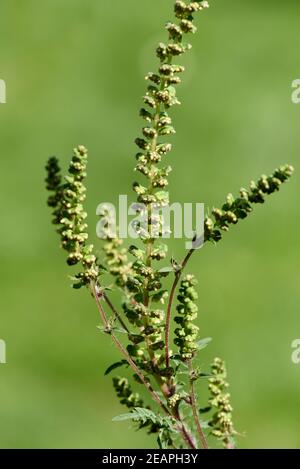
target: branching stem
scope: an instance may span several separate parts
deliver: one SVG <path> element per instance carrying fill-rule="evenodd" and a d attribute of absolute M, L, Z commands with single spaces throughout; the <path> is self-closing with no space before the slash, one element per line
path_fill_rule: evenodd
<path fill-rule="evenodd" d="M 104 326 L 108 329 L 110 335 L 113 341 L 120 352 L 124 357 L 133 371 L 137 374 L 139 378 L 143 383 L 151 395 L 153 399 L 162 409 L 167 415 L 171 415 L 168 409 L 159 396 L 153 389 L 151 385 L 144 376 L 138 368 L 124 347 L 114 333 L 109 327 L 109 323 L 106 314 L 99 298 L 97 294 L 95 283 L 91 283 L 91 290 L 94 298 L 102 321 Z"/>
<path fill-rule="evenodd" d="M 107 294 L 104 291 L 103 296 L 103 297 L 105 301 L 113 313 L 115 317 L 116 317 L 120 324 L 129 335 L 130 331 L 125 323 L 118 312 L 117 311 L 115 307 L 114 307 Z"/>
<path fill-rule="evenodd" d="M 194 442 L 192 437 L 181 420 L 179 413 L 175 415 L 172 415 L 167 407 L 161 399 L 141 372 L 136 365 L 122 344 L 116 336 L 112 330 L 110 330 L 109 333 L 113 341 L 120 352 L 124 357 L 131 368 L 138 376 L 149 392 L 154 401 L 159 405 L 166 415 L 172 416 L 176 419 L 177 423 L 177 427 L 187 445 L 192 449 L 196 449 Z M 92 294 L 96 302 L 97 307 L 102 321 L 104 326 L 109 330 L 109 322 L 103 307 L 99 298 L 97 294 L 95 283 L 92 282 L 90 286 Z"/>
<path fill-rule="evenodd" d="M 190 383 L 190 393 L 191 403 L 193 414 L 194 419 L 199 437 L 201 443 L 204 449 L 209 449 L 207 441 L 201 425 L 197 407 L 197 401 L 195 392 L 194 383 L 193 379 L 191 379 L 191 375 L 193 371 L 193 367 L 191 361 L 189 361 Z"/>

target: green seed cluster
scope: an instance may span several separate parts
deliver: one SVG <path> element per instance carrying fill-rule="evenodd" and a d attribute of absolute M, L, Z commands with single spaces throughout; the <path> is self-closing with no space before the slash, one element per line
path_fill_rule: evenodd
<path fill-rule="evenodd" d="M 131 388 L 130 384 L 126 378 L 116 377 L 114 378 L 113 379 L 113 385 L 117 395 L 120 400 L 120 403 L 128 407 L 129 408 L 137 407 L 141 407 L 143 406 L 143 402 L 138 393 L 134 393 Z"/>
<path fill-rule="evenodd" d="M 127 289 L 129 285 L 131 291 L 127 293 L 127 297 L 122 306 L 125 315 L 129 322 L 138 328 L 138 334 L 129 334 L 128 337 L 131 343 L 127 346 L 127 350 L 134 359 L 140 368 L 151 374 L 158 374 L 163 377 L 169 376 L 174 370 L 168 369 L 164 366 L 164 344 L 163 337 L 165 313 L 162 309 L 156 308 L 152 304 L 152 307 L 147 307 L 144 302 L 144 294 L 142 281 L 133 276 L 127 284 Z M 152 295 L 151 300 L 153 303 L 160 302 L 164 302 L 166 295 L 165 289 L 158 292 Z M 149 353 L 151 358 L 149 361 Z"/>
<path fill-rule="evenodd" d="M 173 64 L 173 60 L 192 47 L 182 41 L 187 33 L 196 33 L 196 28 L 193 23 L 193 14 L 209 6 L 206 1 L 185 3 L 181 1 L 176 1 L 174 9 L 177 23 L 169 22 L 165 26 L 169 37 L 168 43 L 160 43 L 156 50 L 156 54 L 160 61 L 157 73 L 150 73 L 145 77 L 150 82 L 144 100 L 145 107 L 140 110 L 140 116 L 148 123 L 142 130 L 143 136 L 137 138 L 135 142 L 140 151 L 136 154 L 137 164 L 135 169 L 144 175 L 149 181 L 149 186 L 145 187 L 135 181 L 133 187 L 138 196 L 138 202 L 146 204 L 155 204 L 159 206 L 168 205 L 168 193 L 164 191 L 168 184 L 168 176 L 171 170 L 170 165 L 158 169 L 157 165 L 171 149 L 171 144 L 159 141 L 162 138 L 174 134 L 175 130 L 172 124 L 172 120 L 167 111 L 173 106 L 181 103 L 177 100 L 175 85 L 180 83 L 180 75 L 184 70 L 184 66 Z"/>
<path fill-rule="evenodd" d="M 162 336 L 165 315 L 163 310 L 154 307 L 153 303 L 164 303 L 166 296 L 166 291 L 162 289 L 162 274 L 146 262 L 146 251 L 133 245 L 129 247 L 129 253 L 136 258 L 132 266 L 132 275 L 128 277 L 126 284 L 127 293 L 127 297 L 123 304 L 123 310 L 130 323 L 136 326 L 139 330 L 139 334 L 128 337 L 133 343 L 127 347 L 128 352 L 138 359 L 141 367 L 151 372 L 157 371 L 156 367 L 162 362 L 164 343 Z M 165 245 L 161 244 L 154 248 L 151 254 L 151 259 L 159 260 L 165 258 L 167 250 Z M 146 353 L 147 348 L 153 360 L 150 365 Z M 146 294 L 148 299 L 146 301 Z"/>
<path fill-rule="evenodd" d="M 225 391 L 229 386 L 226 380 L 227 374 L 225 364 L 220 358 L 215 358 L 215 359 L 211 367 L 211 372 L 213 377 L 209 379 L 209 391 L 211 396 L 209 402 L 215 412 L 209 422 L 209 426 L 212 427 L 212 435 L 222 441 L 225 448 L 231 448 L 233 445 L 233 437 L 236 432 L 235 432 L 232 420 L 232 408 L 230 402 L 230 394 Z"/>
<path fill-rule="evenodd" d="M 180 394 L 177 393 L 168 398 L 168 402 L 170 407 L 173 408 L 178 407 L 178 405 L 182 398 Z"/>
<path fill-rule="evenodd" d="M 127 253 L 127 249 L 123 247 L 123 240 L 115 233 L 111 232 L 110 226 L 109 209 L 105 206 L 103 206 L 100 212 L 97 212 L 101 223 L 101 237 L 104 241 L 103 250 L 105 254 L 105 262 L 108 272 L 115 277 L 115 279 L 117 286 L 124 288 L 129 277 L 132 273 L 132 263 L 128 261 Z"/>
<path fill-rule="evenodd" d="M 131 298 L 131 301 L 124 302 L 123 307 L 124 312 L 129 321 L 130 322 L 139 328 L 139 334 L 133 334 L 129 335 L 129 340 L 133 343 L 127 346 L 128 352 L 139 361 L 139 364 L 142 369 L 147 369 L 148 373 L 157 372 L 160 370 L 155 369 L 153 363 L 149 362 L 146 353 L 146 346 L 151 353 L 157 365 L 163 361 L 163 355 L 162 351 L 164 348 L 163 333 L 165 313 L 162 309 L 147 308 L 142 301 L 138 302 L 135 300 L 136 296 Z"/>
<path fill-rule="evenodd" d="M 74 288 L 79 288 L 90 283 L 97 280 L 99 273 L 95 255 L 93 253 L 93 245 L 87 244 L 88 237 L 86 220 L 87 214 L 84 210 L 83 203 L 86 197 L 86 190 L 83 181 L 86 176 L 87 156 L 87 149 L 83 146 L 79 146 L 74 149 L 74 153 L 70 163 L 68 174 L 62 183 L 57 159 L 53 157 L 49 159 L 47 166 L 46 165 L 47 175 L 46 182 L 48 190 L 52 193 L 48 199 L 48 205 L 53 208 L 53 212 L 54 218 L 52 222 L 58 226 L 57 232 L 60 234 L 62 248 L 68 252 L 67 264 L 71 266 L 81 263 L 83 267 L 83 271 L 77 274 L 75 278 Z"/>
<path fill-rule="evenodd" d="M 163 165 L 163 159 L 172 150 L 172 144 L 165 140 L 175 132 L 171 117 L 168 113 L 170 108 L 180 103 L 176 94 L 176 85 L 180 83 L 180 76 L 184 71 L 184 67 L 175 63 L 179 57 L 191 48 L 190 44 L 184 42 L 184 37 L 190 33 L 195 33 L 196 29 L 193 22 L 195 13 L 207 7 L 207 2 L 188 2 L 176 1 L 174 6 L 175 22 L 167 22 L 166 27 L 169 40 L 165 43 L 160 43 L 156 49 L 156 54 L 159 60 L 158 70 L 147 74 L 146 79 L 149 83 L 146 94 L 143 99 L 144 104 L 140 111 L 140 115 L 146 123 L 142 130 L 142 135 L 135 140 L 138 150 L 135 170 L 143 175 L 146 179 L 147 183 L 134 182 L 133 188 L 137 196 L 137 202 L 147 208 L 137 208 L 137 214 L 144 216 L 145 224 L 141 223 L 134 228 L 145 246 L 145 250 L 132 246 L 129 251 L 136 259 L 132 265 L 132 274 L 126 282 L 126 288 L 130 293 L 123 305 L 124 312 L 130 322 L 139 328 L 139 334 L 130 338 L 138 342 L 128 345 L 128 351 L 138 359 L 141 367 L 149 367 L 148 371 L 158 373 L 162 376 L 171 374 L 173 370 L 164 368 L 164 343 L 163 339 L 164 313 L 161 309 L 153 307 L 153 302 L 164 302 L 165 292 L 162 288 L 162 280 L 163 274 L 153 266 L 153 261 L 160 261 L 166 257 L 167 251 L 167 246 L 162 244 L 156 245 L 155 240 L 163 234 L 163 224 L 162 215 L 157 214 L 159 209 L 169 204 L 168 177 L 172 168 L 168 165 Z"/>
<path fill-rule="evenodd" d="M 195 302 L 198 297 L 196 290 L 194 288 L 197 282 L 193 275 L 186 275 L 181 282 L 178 297 L 179 304 L 177 306 L 177 311 L 179 315 L 174 318 L 175 322 L 180 326 L 174 330 L 177 337 L 176 336 L 174 342 L 179 348 L 179 353 L 183 360 L 187 360 L 192 359 L 197 349 L 197 345 L 196 341 L 199 329 L 193 322 L 197 318 L 198 308 Z"/>
<path fill-rule="evenodd" d="M 222 209 L 216 208 L 212 212 L 214 219 L 207 217 L 204 224 L 205 228 L 205 241 L 211 241 L 218 242 L 222 237 L 222 231 L 228 231 L 230 225 L 238 223 L 238 220 L 246 218 L 253 209 L 252 204 L 260 204 L 264 203 L 266 195 L 269 195 L 279 190 L 281 184 L 287 181 L 293 173 L 294 169 L 291 165 L 285 165 L 275 170 L 273 174 L 269 177 L 262 175 L 256 184 L 253 180 L 250 184 L 250 188 L 247 190 L 243 188 L 240 191 L 240 196 L 236 198 L 231 194 L 228 195 L 226 202 L 222 207 Z"/>
<path fill-rule="evenodd" d="M 132 275 L 132 263 L 128 261 L 127 253 L 127 249 L 122 247 L 123 243 L 123 240 L 119 238 L 113 238 L 104 244 L 103 249 L 105 253 L 107 261 L 106 261 L 108 268 L 109 272 L 116 278 L 116 284 L 121 287 L 124 287 L 130 275 Z"/>

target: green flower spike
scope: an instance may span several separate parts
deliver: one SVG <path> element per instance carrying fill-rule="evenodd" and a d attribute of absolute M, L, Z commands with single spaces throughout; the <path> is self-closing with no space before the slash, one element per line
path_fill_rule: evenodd
<path fill-rule="evenodd" d="M 220 358 L 215 358 L 211 368 L 211 370 L 213 377 L 209 379 L 209 387 L 210 397 L 209 402 L 215 412 L 209 422 L 209 425 L 212 429 L 212 435 L 214 436 L 222 442 L 225 448 L 230 449 L 234 447 L 234 440 L 233 438 L 236 433 L 232 421 L 232 408 L 230 402 L 230 394 L 225 391 L 229 386 L 226 380 L 227 374 L 225 364 Z"/>

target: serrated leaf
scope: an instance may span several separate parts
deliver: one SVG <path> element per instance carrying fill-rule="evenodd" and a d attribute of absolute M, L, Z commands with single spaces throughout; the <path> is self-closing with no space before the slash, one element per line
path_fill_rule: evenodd
<path fill-rule="evenodd" d="M 107 375 L 112 371 L 124 365 L 128 365 L 127 361 L 126 360 L 122 360 L 118 362 L 116 362 L 108 367 L 105 372 L 104 375 Z"/>
<path fill-rule="evenodd" d="M 114 417 L 112 420 L 113 421 L 120 421 L 131 420 L 136 418 L 133 413 L 125 413 Z"/>
<path fill-rule="evenodd" d="M 168 430 L 173 431 L 172 419 L 168 417 L 164 417 L 157 415 L 149 409 L 140 407 L 136 407 L 129 413 L 122 414 L 117 416 L 112 419 L 114 421 L 137 420 L 143 423 L 150 421 L 155 424 L 163 428 L 167 428 Z"/>
<path fill-rule="evenodd" d="M 154 423 L 158 423 L 157 422 L 162 420 L 163 419 L 159 416 L 155 415 L 151 410 L 145 408 L 137 407 L 136 407 L 129 413 L 122 414 L 113 418 L 113 421 L 134 420 L 140 420 L 144 423 L 149 420 L 150 420 Z"/>

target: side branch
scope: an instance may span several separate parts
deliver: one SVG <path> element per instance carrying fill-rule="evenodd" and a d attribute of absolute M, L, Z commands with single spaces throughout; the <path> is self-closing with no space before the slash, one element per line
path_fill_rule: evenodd
<path fill-rule="evenodd" d="M 169 411 L 157 393 L 153 389 L 151 385 L 140 371 L 128 353 L 114 333 L 111 329 L 104 310 L 100 300 L 97 294 L 95 283 L 91 283 L 91 291 L 96 303 L 101 318 L 104 325 L 108 330 L 111 337 L 116 346 L 120 352 L 124 357 L 129 365 L 143 383 L 151 395 L 153 399 L 162 409 L 167 415 L 171 415 Z"/>
<path fill-rule="evenodd" d="M 228 194 L 226 202 L 221 209 L 212 209 L 213 221 L 210 217 L 206 217 L 204 224 L 204 242 L 211 241 L 215 243 L 222 239 L 222 235 L 221 231 L 229 231 L 229 224 L 237 224 L 239 219 L 243 219 L 247 217 L 249 213 L 253 210 L 252 204 L 261 204 L 265 202 L 265 196 L 278 191 L 282 183 L 286 182 L 292 175 L 294 171 L 293 167 L 289 165 L 284 165 L 274 171 L 272 175 L 268 177 L 264 175 L 260 177 L 257 183 L 252 181 L 248 190 L 241 188 L 239 197 L 234 198 L 232 194 Z M 171 289 L 167 309 L 165 335 L 165 358 L 166 366 L 169 367 L 170 363 L 169 349 L 170 345 L 170 327 L 172 314 L 172 310 L 176 289 L 182 275 L 183 271 L 192 255 L 196 249 L 192 247 L 188 252 L 177 271 Z"/>

